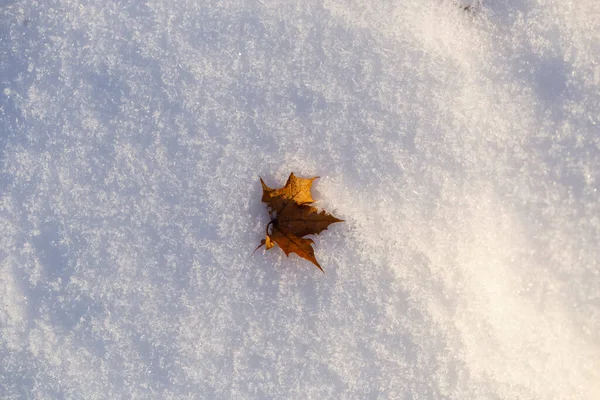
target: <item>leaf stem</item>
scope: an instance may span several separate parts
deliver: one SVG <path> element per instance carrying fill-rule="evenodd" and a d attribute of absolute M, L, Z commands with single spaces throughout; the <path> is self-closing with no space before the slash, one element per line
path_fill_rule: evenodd
<path fill-rule="evenodd" d="M 269 236 L 269 227 L 273 225 L 274 227 L 277 223 L 277 218 L 276 218 L 272 220 L 271 220 L 266 227 L 266 235 Z"/>

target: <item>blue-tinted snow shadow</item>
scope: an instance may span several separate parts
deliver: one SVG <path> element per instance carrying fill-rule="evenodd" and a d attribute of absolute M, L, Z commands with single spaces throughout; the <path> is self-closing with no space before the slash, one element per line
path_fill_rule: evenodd
<path fill-rule="evenodd" d="M 529 88 L 535 100 L 535 113 L 538 120 L 550 122 L 544 129 L 555 129 L 558 134 L 549 136 L 530 133 L 527 148 L 533 150 L 540 161 L 547 165 L 551 180 L 562 184 L 570 190 L 576 199 L 581 201 L 589 197 L 588 193 L 600 187 L 590 188 L 583 173 L 575 168 L 568 168 L 565 162 L 567 158 L 572 165 L 581 162 L 591 163 L 600 156 L 600 151 L 594 141 L 594 136 L 586 133 L 598 131 L 597 124 L 590 116 L 595 115 L 597 106 L 592 99 L 594 94 L 578 76 L 576 68 L 565 54 L 567 44 L 561 44 L 561 33 L 558 26 L 548 28 L 543 32 L 544 40 L 553 43 L 553 48 L 543 50 L 534 42 L 536 34 L 543 34 L 534 30 L 521 37 L 514 54 L 506 54 L 498 55 L 497 64 L 502 65 L 510 62 L 507 66 L 513 79 L 524 87 Z M 529 1 L 516 0 L 508 2 L 486 2 L 484 6 L 489 12 L 490 21 L 502 29 L 513 26 L 520 18 L 528 18 L 528 13 L 537 17 L 537 5 Z M 571 109 L 573 104 L 578 104 L 579 110 L 576 115 Z M 563 132 L 566 120 L 570 131 Z M 512 35 L 513 31 L 505 29 L 505 35 Z M 577 136 L 572 132 L 581 132 Z"/>
<path fill-rule="evenodd" d="M 583 200 L 586 196 L 585 192 L 590 190 L 588 181 L 583 170 L 573 166 L 580 162 L 591 164 L 600 157 L 600 150 L 594 142 L 595 138 L 592 132 L 597 132 L 598 128 L 588 116 L 594 115 L 594 105 L 589 101 L 590 93 L 587 94 L 584 83 L 576 81 L 573 66 L 564 61 L 563 56 L 543 56 L 530 51 L 519 61 L 519 65 L 528 66 L 515 73 L 516 78 L 531 88 L 537 100 L 537 110 L 540 120 L 549 119 L 552 124 L 549 128 L 561 132 L 567 120 L 572 132 L 581 132 L 578 136 L 570 132 L 553 136 L 532 135 L 530 146 L 537 151 L 541 161 L 550 167 L 549 171 L 553 180 L 562 184 L 570 190 L 576 199 Z M 570 104 L 579 104 L 584 111 L 579 116 L 574 116 Z M 571 166 L 566 165 L 565 159 L 570 160 Z M 596 190 L 600 189 L 600 183 L 597 182 Z"/>
<path fill-rule="evenodd" d="M 430 262 L 425 255 L 416 253 L 385 257 L 388 261 L 380 265 L 369 265 L 351 252 L 346 252 L 338 265 L 327 268 L 325 276 L 314 270 L 297 272 L 296 262 L 286 261 L 275 270 L 256 274 L 257 279 L 246 290 L 260 292 L 255 301 L 235 308 L 236 331 L 235 336 L 242 342 L 252 338 L 252 327 L 258 324 L 265 328 L 264 345 L 255 344 L 245 349 L 249 356 L 247 368 L 257 374 L 279 375 L 283 387 L 292 387 L 295 380 L 315 382 L 328 382 L 336 393 L 351 393 L 372 398 L 388 397 L 395 393 L 393 388 L 404 387 L 408 399 L 426 392 L 428 398 L 442 398 L 442 391 L 431 379 L 443 367 L 449 383 L 454 386 L 464 366 L 457 356 L 446 358 L 447 354 L 440 354 L 439 350 L 457 343 L 448 344 L 449 339 L 439 332 L 430 332 L 424 336 L 417 333 L 436 324 L 407 288 L 399 289 L 397 279 L 390 270 L 392 266 L 400 267 L 404 263 L 410 263 L 414 270 L 421 271 L 423 286 L 435 286 L 431 293 L 444 292 L 443 284 L 432 277 Z M 274 348 L 287 358 L 286 369 L 296 371 L 292 374 L 282 373 L 281 366 L 270 362 L 263 354 Z M 350 383 L 346 374 L 340 374 L 331 361 L 340 357 L 348 357 L 348 368 L 359 372 Z M 361 272 L 370 271 L 368 281 L 360 281 Z M 354 270 L 340 273 L 337 268 L 350 268 Z M 356 392 L 355 382 L 360 382 L 360 392 Z M 391 376 L 397 376 L 393 383 L 387 380 Z M 397 321 L 409 321 L 410 326 Z M 419 368 L 411 367 L 418 362 Z M 394 320 L 394 328 L 389 327 Z M 439 364 L 444 357 L 444 365 Z"/>
<path fill-rule="evenodd" d="M 416 305 L 407 307 L 408 294 L 392 287 L 391 264 L 363 266 L 376 270 L 370 287 L 354 275 L 354 283 L 331 267 L 324 278 L 311 264 L 302 270 L 251 270 L 263 262 L 243 264 L 238 256 L 241 246 L 249 255 L 263 236 L 257 222 L 269 222 L 260 199 L 257 165 L 245 160 L 243 176 L 237 178 L 240 143 L 260 157 L 280 150 L 274 134 L 251 118 L 255 111 L 270 106 L 264 99 L 271 96 L 294 109 L 297 117 L 309 127 L 314 113 L 324 113 L 340 105 L 326 103 L 326 94 L 306 87 L 300 78 L 273 94 L 255 81 L 243 59 L 240 76 L 221 94 L 209 91 L 220 84 L 198 81 L 193 74 L 181 69 L 170 84 L 162 77 L 167 61 L 142 56 L 134 42 L 125 42 L 119 50 L 121 64 L 112 68 L 82 64 L 72 78 L 90 86 L 86 104 L 107 134 L 91 138 L 83 134 L 76 137 L 95 149 L 84 158 L 92 172 L 74 180 L 91 193 L 103 193 L 117 197 L 116 213 L 102 219 L 93 215 L 65 216 L 59 222 L 50 208 L 43 211 L 50 220 L 31 241 L 45 273 L 41 285 L 28 288 L 26 273 L 21 277 L 30 302 L 29 315 L 32 321 L 42 317 L 39 307 L 43 305 L 53 327 L 64 334 L 81 322 L 85 329 L 92 319 L 112 313 L 118 330 L 147 330 L 131 337 L 132 351 L 149 370 L 151 386 L 161 389 L 176 387 L 167 369 L 178 364 L 176 323 L 183 314 L 178 297 L 186 295 L 206 321 L 222 307 L 231 307 L 231 314 L 224 313 L 228 344 L 249 353 L 248 367 L 273 377 L 279 374 L 273 359 L 262 356 L 270 343 L 285 357 L 289 341 L 296 347 L 301 380 L 331 383 L 334 393 L 342 393 L 350 387 L 327 363 L 337 350 L 351 351 L 362 360 L 358 382 L 376 382 L 387 367 L 378 363 L 378 344 L 386 347 L 390 355 L 417 363 L 418 359 L 430 360 L 416 373 L 419 382 L 427 382 L 435 367 L 434 347 L 423 350 L 419 340 L 402 328 L 382 334 L 381 330 L 391 322 L 382 305 L 393 296 L 397 313 L 409 312 L 416 326 L 431 325 Z M 354 132 L 341 143 L 332 142 L 330 148 L 338 148 L 337 162 L 328 161 L 329 154 L 317 148 L 315 156 L 325 168 L 333 169 L 338 161 L 351 186 L 384 185 L 384 175 L 394 174 L 401 183 L 406 172 L 392 152 L 375 153 L 369 144 L 374 126 L 364 122 L 370 117 L 387 125 L 376 138 L 412 152 L 416 119 L 399 128 L 395 123 L 398 117 L 372 100 L 366 75 L 360 85 L 352 81 L 363 77 L 359 62 L 339 71 L 339 82 L 355 95 L 341 122 Z M 165 288 L 143 297 L 121 298 L 118 291 L 106 286 L 107 293 L 132 303 L 128 313 L 87 293 L 68 292 L 67 285 L 74 274 L 84 272 L 74 268 L 98 268 L 83 276 L 122 285 L 135 284 L 119 277 L 116 260 L 102 251 L 85 253 L 92 245 L 84 239 L 89 233 L 81 227 L 100 231 L 101 247 L 122 241 L 122 249 L 135 255 L 129 266 L 143 279 Z M 246 53 L 244 38 L 229 44 L 229 37 L 253 37 L 287 56 L 292 47 L 288 41 L 279 39 L 287 33 L 285 25 L 266 38 L 266 30 L 253 15 L 235 17 L 225 13 L 197 19 L 202 29 L 192 31 L 200 40 L 192 42 L 199 54 L 224 58 L 221 48 Z M 176 88 L 200 86 L 197 102 L 202 105 L 217 101 L 223 115 L 208 109 L 202 119 L 183 103 Z M 381 73 L 379 57 L 370 51 L 365 37 L 340 28 L 336 32 L 346 49 L 366 48 L 365 58 L 373 61 L 374 75 Z M 102 359 L 110 332 L 94 334 L 82 328 L 75 340 Z M 54 148 L 40 142 L 39 147 L 57 154 L 75 144 L 63 135 L 60 123 L 48 130 L 33 126 L 51 136 Z M 159 329 L 141 319 L 153 306 L 176 322 L 173 326 Z M 243 341 L 252 339 L 250 328 L 256 320 L 266 330 L 264 346 L 250 352 Z M 238 224 L 248 232 L 236 233 L 220 225 L 229 215 L 244 216 L 254 220 Z M 78 107 L 63 93 L 59 99 L 73 123 L 80 124 Z M 224 373 L 233 373 L 233 352 L 213 361 Z M 339 349 L 332 334 L 346 329 L 358 338 L 356 343 L 341 341 Z M 124 116 L 121 107 L 127 99 L 143 110 Z M 214 168 L 222 180 L 231 171 L 232 185 L 209 178 Z M 299 323 L 308 336 L 303 342 L 293 331 Z M 303 308 L 287 308 L 298 293 Z M 57 190 L 47 194 L 61 196 L 58 181 L 46 182 Z M 361 260 L 350 254 L 346 265 L 361 265 Z M 324 40 L 317 27 L 311 38 L 315 43 Z M 343 298 L 332 295 L 335 285 L 342 285 Z M 236 113 L 242 116 L 238 125 L 225 118 Z M 304 371 L 301 359 L 309 358 L 313 365 Z M 16 202 L 25 200 L 28 194 L 14 192 Z M 121 152 L 128 145 L 135 153 L 129 158 Z M 373 383 L 371 396 L 384 396 Z M 282 377 L 291 388 L 294 373 Z M 435 389 L 426 389 L 427 397 L 439 397 Z M 45 83 L 51 91 L 58 83 L 54 80 Z M 118 171 L 120 179 L 111 180 L 111 172 Z M 281 267 L 288 268 L 289 260 L 284 258 Z M 137 162 L 144 167 L 127 170 Z M 124 368 L 117 361 L 110 368 Z M 241 182 L 251 179 L 250 189 Z M 127 389 L 125 381 L 114 385 Z M 129 83 L 141 93 L 132 93 Z M 128 72 L 135 68 L 141 77 Z M 231 238 L 240 239 L 240 243 L 231 243 Z M 67 203 L 76 209 L 81 204 Z M 166 45 L 163 51 L 175 51 Z M 266 259 L 278 261 L 277 255 Z"/>
<path fill-rule="evenodd" d="M 3 19 L 0 23 L 0 143 L 0 192 L 5 190 L 11 181 L 5 172 L 5 149 L 9 141 L 16 139 L 23 128 L 23 118 L 15 103 L 15 96 L 22 96 L 29 83 L 17 79 L 27 71 L 27 64 L 26 55 L 16 53 L 15 38 L 21 43 L 25 43 L 29 39 L 34 39 L 29 26 L 29 19 L 17 17 L 13 11 L 15 7 L 8 8 L 16 2 L 7 0 L 0 4 L 0 15 Z"/>
<path fill-rule="evenodd" d="M 30 182 L 13 185 L 15 179 L 7 173 L 5 168 L 7 148 L 19 145 L 27 146 L 27 135 L 28 124 L 17 104 L 27 97 L 27 91 L 34 80 L 34 74 L 28 69 L 30 65 L 35 65 L 40 56 L 44 41 L 40 36 L 35 24 L 39 15 L 35 12 L 19 14 L 18 2 L 4 1 L 0 4 L 2 19 L 0 26 L 0 77 L 0 157 L 0 194 L 12 197 L 16 204 L 27 204 L 32 197 L 37 196 L 34 185 Z M 34 328 L 36 319 L 47 318 L 62 332 L 68 332 L 93 305 L 93 301 L 84 295 L 66 302 L 62 298 L 62 294 L 68 284 L 73 271 L 70 265 L 67 247 L 63 244 L 63 240 L 67 235 L 57 221 L 48 218 L 44 224 L 36 227 L 37 233 L 33 235 L 28 234 L 32 228 L 28 220 L 30 212 L 24 209 L 22 214 L 13 216 L 22 221 L 16 252 L 22 250 L 23 246 L 29 246 L 34 258 L 19 258 L 20 265 L 13 268 L 21 290 L 26 299 L 26 317 L 29 329 Z M 40 203 L 44 204 L 43 208 L 47 210 L 48 201 L 41 199 Z"/>
<path fill-rule="evenodd" d="M 531 10 L 534 4 L 531 0 L 506 0 L 508 1 L 498 2 L 486 1 L 482 2 L 483 11 L 488 15 L 493 23 L 502 26 L 509 26 L 513 24 L 515 20 L 526 14 Z"/>

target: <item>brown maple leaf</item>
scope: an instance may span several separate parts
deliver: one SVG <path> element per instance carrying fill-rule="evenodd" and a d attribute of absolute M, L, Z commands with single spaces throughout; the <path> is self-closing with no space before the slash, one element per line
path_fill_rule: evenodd
<path fill-rule="evenodd" d="M 323 271 L 315 257 L 312 245 L 315 241 L 302 237 L 311 234 L 318 234 L 324 230 L 332 223 L 344 221 L 336 218 L 324 211 L 319 212 L 316 208 L 310 205 L 314 200 L 310 192 L 313 181 L 318 177 L 308 178 L 298 178 L 292 172 L 285 186 L 279 189 L 270 189 L 261 178 L 261 182 L 263 190 L 262 201 L 267 203 L 271 219 L 266 229 L 266 237 L 257 248 L 265 245 L 268 250 L 276 244 L 288 255 L 293 252 L 311 262 Z"/>
<path fill-rule="evenodd" d="M 271 216 L 275 215 L 280 212 L 286 205 L 291 203 L 300 204 L 309 204 L 314 202 L 310 192 L 313 181 L 319 177 L 307 178 L 297 178 L 292 171 L 285 186 L 279 189 L 272 189 L 267 186 L 261 178 L 260 179 L 263 190 L 262 201 L 269 204 L 268 205 L 269 212 Z"/>

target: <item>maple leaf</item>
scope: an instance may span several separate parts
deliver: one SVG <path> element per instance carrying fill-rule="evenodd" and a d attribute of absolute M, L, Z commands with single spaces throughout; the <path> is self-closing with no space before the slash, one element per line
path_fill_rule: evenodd
<path fill-rule="evenodd" d="M 312 248 L 313 240 L 301 238 L 290 232 L 286 232 L 279 229 L 278 227 L 274 226 L 270 238 L 284 251 L 287 257 L 288 255 L 293 252 L 316 265 L 323 273 L 324 271 L 316 259 L 314 253 L 314 249 Z"/>
<path fill-rule="evenodd" d="M 257 249 L 264 245 L 267 250 L 271 248 L 276 244 L 288 255 L 292 252 L 316 265 L 322 272 L 323 270 L 315 257 L 312 245 L 315 241 L 302 237 L 311 234 L 319 234 L 331 224 L 344 221 L 336 218 L 324 211 L 319 212 L 316 208 L 310 205 L 314 202 L 310 191 L 313 181 L 318 177 L 308 178 L 298 178 L 292 172 L 285 186 L 278 189 L 269 188 L 260 178 L 263 190 L 262 201 L 267 203 L 269 212 L 272 218 L 266 229 L 266 238 L 262 240 Z"/>
<path fill-rule="evenodd" d="M 309 204 L 314 202 L 310 192 L 312 186 L 312 182 L 319 177 L 307 178 L 298 178 L 292 172 L 290 175 L 286 184 L 283 188 L 277 189 L 272 189 L 267 186 L 261 178 L 260 179 L 263 190 L 262 201 L 269 204 L 269 212 L 272 216 L 280 212 L 287 205 L 291 203 L 302 204 Z"/>
<path fill-rule="evenodd" d="M 302 237 L 308 234 L 319 234 L 324 230 L 332 223 L 344 221 L 336 218 L 324 211 L 319 212 L 315 207 L 307 205 L 288 204 L 277 216 L 278 226 L 281 230 L 294 233 L 297 237 Z"/>

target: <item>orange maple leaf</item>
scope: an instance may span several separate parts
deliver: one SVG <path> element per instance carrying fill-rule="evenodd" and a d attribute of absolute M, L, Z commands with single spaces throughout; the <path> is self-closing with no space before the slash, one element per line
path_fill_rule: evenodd
<path fill-rule="evenodd" d="M 265 245 L 267 250 L 271 248 L 276 244 L 288 255 L 293 252 L 313 263 L 322 271 L 324 271 L 316 259 L 312 245 L 315 241 L 302 237 L 311 234 L 319 234 L 332 223 L 344 221 L 336 218 L 324 211 L 319 212 L 316 208 L 310 205 L 314 202 L 310 191 L 314 180 L 319 177 L 307 178 L 298 178 L 292 172 L 285 186 L 278 189 L 269 188 L 261 178 L 261 182 L 263 190 L 262 201 L 267 203 L 271 220 L 266 228 L 266 237 L 257 248 Z"/>

